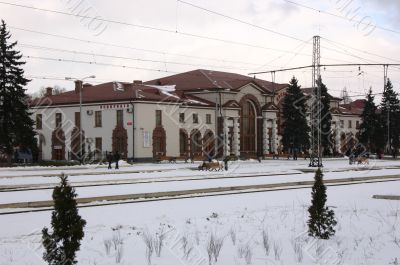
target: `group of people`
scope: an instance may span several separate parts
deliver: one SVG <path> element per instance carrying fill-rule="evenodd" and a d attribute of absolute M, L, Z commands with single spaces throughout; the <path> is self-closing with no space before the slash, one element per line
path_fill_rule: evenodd
<path fill-rule="evenodd" d="M 121 157 L 118 151 L 117 151 L 114 153 L 111 152 L 107 153 L 106 157 L 108 164 L 108 169 L 112 169 L 112 163 L 115 162 L 115 169 L 119 169 L 119 161 Z"/>

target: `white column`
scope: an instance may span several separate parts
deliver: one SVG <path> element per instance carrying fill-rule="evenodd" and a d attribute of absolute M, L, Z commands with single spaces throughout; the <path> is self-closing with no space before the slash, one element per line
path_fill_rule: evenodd
<path fill-rule="evenodd" d="M 276 153 L 278 149 L 279 143 L 277 128 L 277 119 L 273 119 L 272 122 L 272 148 L 273 148 L 272 152 Z"/>
<path fill-rule="evenodd" d="M 228 121 L 227 117 L 223 117 L 223 130 L 224 148 L 224 156 L 229 156 L 230 154 L 230 148 L 228 138 L 229 129 L 228 125 Z"/>
<path fill-rule="evenodd" d="M 235 117 L 233 121 L 233 152 L 238 158 L 240 155 L 240 133 L 239 122 L 239 118 L 237 117 Z"/>
<path fill-rule="evenodd" d="M 265 113 L 263 113 L 263 153 L 264 155 L 268 155 L 270 150 L 269 149 L 269 145 L 268 128 L 268 123 L 267 114 Z"/>

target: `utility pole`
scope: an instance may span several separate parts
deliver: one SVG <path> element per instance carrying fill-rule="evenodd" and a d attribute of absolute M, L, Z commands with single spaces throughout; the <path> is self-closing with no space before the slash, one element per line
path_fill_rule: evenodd
<path fill-rule="evenodd" d="M 83 131 L 82 126 L 83 128 L 82 115 L 82 105 L 83 101 L 82 100 L 83 81 L 86 79 L 92 78 L 96 78 L 97 77 L 93 75 L 91 76 L 86 77 L 79 79 L 75 79 L 75 82 L 78 82 L 80 86 L 79 89 L 79 126 L 80 140 L 79 138 L 80 144 L 80 156 L 79 154 L 80 165 L 84 164 L 84 160 L 83 155 L 84 151 L 83 137 Z M 69 77 L 65 77 L 65 80 L 74 80 L 74 78 Z"/>
<path fill-rule="evenodd" d="M 389 100 L 386 104 L 387 110 L 387 138 L 386 149 L 387 153 L 390 153 L 391 149 L 390 136 L 390 102 Z M 388 76 L 388 66 L 390 65 L 383 65 L 384 67 L 384 92 L 386 92 Z"/>
<path fill-rule="evenodd" d="M 320 36 L 313 36 L 313 47 L 312 70 L 312 75 L 311 110 L 310 114 L 311 128 L 311 145 L 310 162 L 309 167 L 322 167 L 321 138 L 321 120 L 322 104 L 321 100 L 320 77 L 321 77 L 320 70 L 320 61 L 321 57 L 320 48 Z"/>

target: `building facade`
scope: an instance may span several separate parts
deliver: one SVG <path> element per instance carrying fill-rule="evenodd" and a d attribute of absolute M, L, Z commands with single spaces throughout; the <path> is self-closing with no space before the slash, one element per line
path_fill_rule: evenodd
<path fill-rule="evenodd" d="M 77 80 L 75 84 L 75 90 L 56 95 L 52 95 L 52 89 L 48 88 L 45 97 L 31 101 L 32 117 L 35 121 L 41 160 L 75 160 L 79 158 L 82 150 L 84 155 L 96 160 L 104 157 L 105 152 L 119 152 L 123 158 L 139 161 L 148 161 L 158 157 L 173 157 L 203 159 L 209 157 L 233 155 L 239 157 L 269 156 L 280 149 L 282 116 L 280 107 L 288 85 L 271 83 L 267 81 L 237 74 L 205 70 L 197 70 L 145 82 L 137 81 L 130 83 L 108 83 L 97 85 L 83 84 Z M 340 105 L 340 99 L 332 98 L 333 130 L 335 145 L 339 153 L 344 151 L 342 143 L 355 136 L 360 122 L 360 107 Z"/>

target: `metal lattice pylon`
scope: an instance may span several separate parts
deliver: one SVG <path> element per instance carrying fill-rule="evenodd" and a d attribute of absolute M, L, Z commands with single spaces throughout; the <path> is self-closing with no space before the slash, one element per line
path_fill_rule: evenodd
<path fill-rule="evenodd" d="M 321 100 L 320 77 L 320 61 L 321 57 L 320 48 L 320 36 L 314 36 L 313 39 L 312 79 L 312 84 L 310 116 L 311 127 L 310 156 L 310 167 L 322 167 L 322 157 L 321 134 L 322 130 L 321 125 L 321 118 L 322 104 Z"/>

